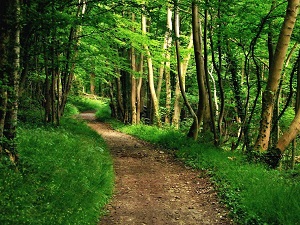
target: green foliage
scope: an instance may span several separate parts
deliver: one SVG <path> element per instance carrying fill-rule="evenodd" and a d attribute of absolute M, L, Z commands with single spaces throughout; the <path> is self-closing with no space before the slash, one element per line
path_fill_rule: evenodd
<path fill-rule="evenodd" d="M 283 130 L 288 129 L 291 123 L 295 116 L 295 112 L 293 108 L 291 107 L 289 107 L 285 112 L 282 117 L 280 121 L 280 125 Z"/>
<path fill-rule="evenodd" d="M 69 102 L 75 106 L 79 111 L 79 112 L 92 111 L 102 110 L 103 108 L 103 104 L 106 104 L 106 100 L 104 100 L 100 101 L 99 99 L 95 98 L 88 98 L 80 96 L 76 96 L 76 97 L 73 96 L 69 98 Z"/>
<path fill-rule="evenodd" d="M 136 136 L 143 139 L 170 149 L 178 149 L 177 156 L 186 162 L 190 166 L 200 169 L 208 174 L 213 182 L 223 202 L 230 210 L 230 214 L 238 223 L 243 224 L 298 224 L 300 220 L 300 204 L 299 206 L 300 198 L 298 194 L 300 190 L 300 182 L 294 177 L 299 177 L 300 172 L 287 173 L 274 170 L 270 170 L 260 164 L 248 163 L 243 155 L 238 152 L 229 151 L 225 151 L 208 144 L 198 143 L 187 139 L 180 133 L 176 131 L 171 131 L 171 129 L 162 129 L 154 127 L 142 125 L 132 126 L 122 126 L 118 123 L 118 129 L 122 131 Z"/>
<path fill-rule="evenodd" d="M 186 145 L 188 142 L 183 134 L 178 132 L 175 130 L 171 128 L 158 128 L 154 126 L 142 125 L 141 123 L 140 125 L 124 126 L 120 127 L 119 130 L 126 133 L 136 136 L 144 140 L 157 144 L 162 147 L 171 149 L 173 150 L 178 149 L 182 146 Z"/>
<path fill-rule="evenodd" d="M 114 179 L 112 165 L 112 160 L 107 151 L 103 140 L 96 132 L 92 131 L 84 124 L 71 119 L 66 119 L 62 121 L 62 126 L 58 128 L 47 127 L 33 128 L 19 128 L 18 133 L 19 151 L 20 163 L 18 171 L 7 169 L 6 165 L 8 162 L 1 161 L 0 164 L 0 224 L 76 224 L 96 224 L 99 216 L 100 210 L 108 201 L 112 193 L 113 181 Z"/>
<path fill-rule="evenodd" d="M 79 114 L 79 110 L 78 109 L 75 105 L 68 103 L 67 103 L 64 110 L 64 116 L 68 117 L 70 116 Z"/>
<path fill-rule="evenodd" d="M 95 115 L 97 120 L 101 121 L 105 121 L 110 119 L 111 117 L 111 111 L 110 107 L 108 103 L 102 103 L 102 107 L 99 109 L 97 111 Z"/>
<path fill-rule="evenodd" d="M 239 153 L 227 152 L 217 149 L 212 146 L 195 145 L 194 148 L 185 148 L 177 154 L 191 165 L 201 169 L 207 170 L 211 177 L 223 201 L 230 210 L 232 217 L 241 224 L 297 224 L 300 218 L 298 213 L 300 209 L 298 203 L 300 200 L 296 193 L 300 191 L 300 184 L 289 179 L 283 179 L 282 174 L 275 170 L 267 170 L 264 166 L 257 164 L 250 164 L 245 161 Z"/>

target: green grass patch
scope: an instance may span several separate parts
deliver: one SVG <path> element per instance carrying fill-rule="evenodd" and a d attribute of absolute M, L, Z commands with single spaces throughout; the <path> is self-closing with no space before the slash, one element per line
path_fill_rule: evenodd
<path fill-rule="evenodd" d="M 286 173 L 285 171 L 271 170 L 260 164 L 252 164 L 247 162 L 243 154 L 236 152 L 220 149 L 208 144 L 198 143 L 188 139 L 180 132 L 169 129 L 163 129 L 152 126 L 141 125 L 133 126 L 125 126 L 118 123 L 112 123 L 113 126 L 123 132 L 133 135 L 142 139 L 169 149 L 178 149 L 177 156 L 191 166 L 207 172 L 214 184 L 224 204 L 229 208 L 231 216 L 240 224 L 279 224 L 290 225 L 299 224 L 300 218 L 300 195 L 298 194 L 300 191 L 299 172 Z"/>
<path fill-rule="evenodd" d="M 102 107 L 96 111 L 95 115 L 97 120 L 102 122 L 107 121 L 111 119 L 111 110 L 108 103 L 102 103 Z"/>
<path fill-rule="evenodd" d="M 98 98 L 93 99 L 80 96 L 75 96 L 77 97 L 70 97 L 68 101 L 68 103 L 73 105 L 80 111 L 78 112 L 92 111 L 105 110 L 103 109 L 107 104 L 107 99 L 96 99 Z"/>
<path fill-rule="evenodd" d="M 35 127 L 26 126 L 18 130 L 18 145 L 20 160 L 18 171 L 6 168 L 8 163 L 3 157 L 0 166 L 0 224 L 6 225 L 17 224 L 59 224 L 63 225 L 70 224 L 97 224 L 100 214 L 103 213 L 103 207 L 111 197 L 114 179 L 112 164 L 112 160 L 107 150 L 104 142 L 102 138 L 83 123 L 72 119 L 63 119 L 61 126 L 57 128 L 49 127 Z"/>
<path fill-rule="evenodd" d="M 124 132 L 132 135 L 142 139 L 149 142 L 154 143 L 164 148 L 167 148 L 175 150 L 182 148 L 182 147 L 187 145 L 193 141 L 187 139 L 184 134 L 181 133 L 171 128 L 159 128 L 154 126 L 144 125 L 143 124 L 128 126 L 119 126 L 115 123 L 114 122 L 114 127 L 119 129 L 122 132 Z"/>

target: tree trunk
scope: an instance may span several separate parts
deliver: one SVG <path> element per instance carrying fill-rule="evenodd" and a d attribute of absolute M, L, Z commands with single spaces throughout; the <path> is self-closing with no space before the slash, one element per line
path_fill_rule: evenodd
<path fill-rule="evenodd" d="M 203 118 L 204 111 L 205 107 L 205 95 L 206 95 L 204 79 L 205 75 L 204 62 L 202 52 L 202 37 L 200 23 L 198 15 L 199 14 L 198 10 L 198 6 L 196 1 L 193 1 L 192 6 L 192 21 L 193 35 L 194 51 L 196 67 L 197 78 L 198 88 L 198 102 L 197 121 L 194 120 L 194 121 L 189 131 L 188 135 L 189 137 L 193 137 L 195 135 L 194 132 L 198 132 L 199 127 Z"/>
<path fill-rule="evenodd" d="M 169 6 L 167 9 L 167 20 L 166 29 L 163 47 L 163 58 L 166 60 L 163 60 L 159 69 L 159 76 L 156 90 L 158 101 L 160 100 L 160 96 L 161 92 L 163 78 L 164 72 L 166 75 L 166 82 L 168 81 L 167 74 L 170 75 L 170 50 L 172 39 L 171 33 L 172 31 L 172 12 Z"/>
<path fill-rule="evenodd" d="M 255 144 L 255 149 L 257 150 L 266 151 L 269 146 L 270 134 L 272 121 L 274 106 L 274 99 L 277 91 L 286 54 L 292 33 L 296 20 L 298 12 L 299 0 L 289 0 L 288 3 L 285 18 L 281 30 L 277 44 L 272 64 L 270 68 L 269 75 L 266 88 L 263 93 L 263 97 L 261 119 L 259 132 L 257 140 Z"/>
<path fill-rule="evenodd" d="M 178 3 L 179 2 L 175 1 L 175 16 L 174 14 L 175 20 L 174 19 L 175 41 L 176 53 L 177 63 L 177 70 L 179 83 L 180 89 L 184 102 L 192 116 L 194 120 L 195 126 L 196 129 L 198 129 L 198 120 L 197 116 L 194 111 L 189 102 L 186 95 L 185 90 L 184 84 L 182 78 L 183 78 L 181 72 L 182 72 L 181 63 L 180 51 L 179 42 L 179 32 L 180 34 L 179 23 Z M 194 135 L 192 136 L 194 140 L 197 140 L 198 136 L 198 130 L 194 130 L 192 133 Z"/>
<path fill-rule="evenodd" d="M 125 112 L 123 111 L 125 111 L 123 105 L 125 104 L 123 104 L 122 87 L 120 78 L 116 78 L 116 84 L 117 90 L 116 88 L 117 94 L 117 119 L 122 120 L 120 121 L 124 121 L 125 118 L 124 117 Z"/>
<path fill-rule="evenodd" d="M 281 154 L 283 154 L 286 149 L 291 142 L 293 140 L 296 138 L 298 133 L 299 133 L 300 127 L 300 109 L 299 105 L 300 105 L 299 101 L 300 97 L 300 61 L 298 58 L 298 62 L 297 81 L 297 89 L 296 100 L 295 109 L 296 113 L 295 117 L 290 126 L 288 130 L 284 132 L 282 136 L 279 139 L 276 145 L 276 148 L 280 150 Z M 299 51 L 299 56 L 297 57 L 300 57 L 300 53 Z"/>
<path fill-rule="evenodd" d="M 131 124 L 136 124 L 137 122 L 137 110 L 136 106 L 137 98 L 137 81 L 135 77 L 134 73 L 136 70 L 136 60 L 135 51 L 133 47 L 131 49 L 131 67 L 132 71 L 131 78 Z"/>
<path fill-rule="evenodd" d="M 0 60 L 0 77 L 1 81 L 0 88 L 1 93 L 0 110 L 0 137 L 5 137 L 6 141 L 0 140 L 0 150 L 5 152 L 13 163 L 17 163 L 17 152 L 15 139 L 16 135 L 18 105 L 19 70 L 20 66 L 20 26 L 19 22 L 20 16 L 20 4 L 19 0 L 12 0 L 10 1 L 5 1 L 1 3 L 0 16 L 0 51 L 1 55 Z"/>
<path fill-rule="evenodd" d="M 172 40 L 171 32 L 172 30 L 172 12 L 170 8 L 171 7 L 168 7 L 167 14 L 167 31 L 165 36 L 166 44 L 167 42 L 165 57 L 166 58 L 165 71 L 166 91 L 166 109 L 165 120 L 165 124 L 170 124 L 171 103 L 171 86 L 170 67 L 170 51 Z"/>
<path fill-rule="evenodd" d="M 176 84 L 174 96 L 175 96 L 174 103 L 174 110 L 172 120 L 172 124 L 177 130 L 179 127 L 180 116 L 181 108 L 181 95 L 179 83 L 179 79 L 176 79 Z M 185 77 L 187 70 L 191 54 L 190 51 L 184 58 L 181 64 L 181 74 L 182 78 L 183 86 L 185 86 Z M 193 32 L 192 34 L 191 32 L 189 46 L 188 44 L 187 50 L 190 50 L 193 46 Z"/>
<path fill-rule="evenodd" d="M 159 127 L 161 126 L 161 122 L 159 110 L 159 104 L 155 90 L 154 84 L 154 80 L 153 65 L 151 56 L 149 48 L 147 44 L 144 44 L 144 48 L 147 55 L 148 73 L 148 79 L 150 92 L 151 100 L 153 105 L 154 117 L 154 121 Z M 145 36 L 146 34 L 146 17 L 143 13 L 142 18 L 142 31 Z"/>
<path fill-rule="evenodd" d="M 137 91 L 136 98 L 137 102 L 136 111 L 137 115 L 137 119 L 136 123 L 138 124 L 140 123 L 141 115 L 142 105 L 143 107 L 142 98 L 142 89 L 143 79 L 142 77 L 143 73 L 144 57 L 142 52 L 140 56 L 139 70 L 140 76 L 138 80 L 137 87 Z"/>
<path fill-rule="evenodd" d="M 280 81 L 278 89 L 275 96 L 275 102 L 273 114 L 273 128 L 274 126 L 272 137 L 270 140 L 272 146 L 272 143 L 277 143 L 280 136 L 279 118 L 279 112 L 282 88 L 283 86 L 283 81 L 285 77 L 286 72 L 285 70 L 288 66 L 291 58 L 298 45 L 298 43 L 295 43 L 293 47 L 290 51 L 287 57 L 284 67 L 284 71 L 281 77 L 281 81 Z"/>
<path fill-rule="evenodd" d="M 95 95 L 95 74 L 96 73 L 92 72 L 90 74 L 90 93 L 93 95 Z"/>

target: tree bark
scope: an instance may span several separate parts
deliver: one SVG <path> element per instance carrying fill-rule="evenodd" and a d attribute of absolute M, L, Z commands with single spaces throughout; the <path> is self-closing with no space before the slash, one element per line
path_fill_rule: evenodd
<path fill-rule="evenodd" d="M 137 112 L 136 108 L 137 96 L 137 81 L 135 77 L 134 73 L 136 70 L 136 60 L 135 51 L 133 47 L 131 49 L 131 67 L 132 71 L 131 76 L 131 122 L 132 124 L 136 124 L 137 122 Z"/>
<path fill-rule="evenodd" d="M 199 127 L 203 118 L 204 111 L 205 107 L 205 97 L 206 93 L 204 80 L 205 78 L 205 73 L 204 62 L 202 52 L 202 37 L 200 23 L 198 15 L 199 14 L 198 10 L 198 6 L 196 1 L 192 1 L 192 23 L 193 35 L 194 51 L 196 67 L 197 78 L 198 88 L 198 103 L 197 118 L 197 122 L 195 119 L 190 129 L 188 134 L 189 138 L 195 136 L 194 132 L 198 133 Z"/>
<path fill-rule="evenodd" d="M 159 127 L 161 126 L 161 122 L 159 110 L 159 104 L 156 93 L 154 85 L 154 81 L 153 64 L 152 59 L 149 48 L 147 44 L 144 44 L 144 48 L 147 55 L 148 73 L 148 78 L 150 93 L 153 106 L 154 116 L 154 123 L 158 125 Z M 142 18 L 142 31 L 145 36 L 146 34 L 146 17 L 143 13 Z"/>
<path fill-rule="evenodd" d="M 180 51 L 179 42 L 179 35 L 180 31 L 179 26 L 179 18 L 178 7 L 178 3 L 179 2 L 175 1 L 175 13 L 174 18 L 175 42 L 176 51 L 177 65 L 177 70 L 179 83 L 180 89 L 184 102 L 193 118 L 196 126 L 194 126 L 198 129 L 198 120 L 197 116 L 194 111 L 189 102 L 186 95 L 185 90 L 184 83 L 182 79 L 183 78 L 181 72 L 182 72 L 181 63 Z M 198 130 L 194 130 L 192 133 L 194 135 L 192 136 L 194 140 L 197 140 L 198 136 Z"/>
<path fill-rule="evenodd" d="M 278 88 L 282 70 L 286 54 L 296 20 L 297 14 L 298 14 L 299 0 L 289 0 L 288 3 L 285 18 L 281 30 L 277 44 L 272 64 L 270 68 L 269 75 L 266 88 L 263 93 L 263 97 L 261 119 L 259 132 L 257 140 L 255 144 L 255 150 L 265 151 L 268 149 L 269 145 L 271 127 L 274 107 L 274 100 Z"/>
<path fill-rule="evenodd" d="M 18 105 L 19 70 L 20 66 L 20 22 L 19 24 L 20 16 L 20 4 L 19 0 L 13 0 L 9 1 L 1 1 L 0 18 L 0 51 L 1 55 L 0 64 L 0 90 L 2 95 L 0 103 L 0 130 L 1 132 L 0 137 L 5 137 L 6 141 L 0 140 L 0 150 L 5 152 L 13 163 L 17 163 L 17 152 L 15 139 L 16 135 Z"/>
<path fill-rule="evenodd" d="M 299 133 L 300 127 L 300 102 L 299 104 L 300 98 L 300 70 L 299 72 L 300 66 L 300 62 L 298 58 L 298 62 L 297 81 L 297 89 L 296 100 L 295 109 L 296 113 L 295 117 L 290 126 L 288 130 L 284 132 L 280 138 L 279 137 L 278 141 L 276 145 L 276 148 L 280 150 L 281 153 L 285 153 L 284 152 L 290 143 L 296 138 L 298 133 Z M 299 56 L 297 57 L 300 57 L 300 53 L 299 51 Z"/>
<path fill-rule="evenodd" d="M 174 105 L 174 110 L 172 120 L 172 125 L 177 129 L 179 128 L 180 116 L 182 102 L 181 104 L 181 94 L 180 89 L 179 80 L 177 77 L 176 82 L 176 84 L 174 96 L 175 96 Z M 191 52 L 187 52 L 189 53 L 186 55 L 181 63 L 181 77 L 183 84 L 184 88 L 185 86 L 185 77 L 187 70 L 191 54 Z M 187 48 L 187 50 L 190 50 L 193 46 L 193 33 L 191 32 L 189 44 Z"/>
<path fill-rule="evenodd" d="M 90 93 L 93 95 L 95 95 L 95 74 L 96 73 L 92 72 L 90 74 Z"/>

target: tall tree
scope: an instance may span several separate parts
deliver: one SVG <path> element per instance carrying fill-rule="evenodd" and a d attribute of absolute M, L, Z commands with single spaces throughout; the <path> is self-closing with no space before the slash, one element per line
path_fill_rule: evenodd
<path fill-rule="evenodd" d="M 192 5 L 192 21 L 193 35 L 194 51 L 196 67 L 197 74 L 198 90 L 198 103 L 197 118 L 197 122 L 195 119 L 194 121 L 189 131 L 189 132 L 188 136 L 192 137 L 195 136 L 194 132 L 198 132 L 199 127 L 202 121 L 205 107 L 206 90 L 204 81 L 205 77 L 205 72 L 203 55 L 202 50 L 202 38 L 200 22 L 198 15 L 199 15 L 198 6 L 198 2 L 193 0 Z"/>
<path fill-rule="evenodd" d="M 268 156 L 270 157 L 267 159 L 269 164 L 275 168 L 278 164 L 283 154 L 291 142 L 296 138 L 299 133 L 300 127 L 300 109 L 299 105 L 300 89 L 300 54 L 298 55 L 297 66 L 297 91 L 296 95 L 295 112 L 295 116 L 289 127 L 280 137 L 277 142 L 275 147 L 270 150 Z"/>
<path fill-rule="evenodd" d="M 186 95 L 183 79 L 182 73 L 181 62 L 180 48 L 179 39 L 180 32 L 179 19 L 179 14 L 178 1 L 175 1 L 174 6 L 175 10 L 174 11 L 174 22 L 175 42 L 176 52 L 177 66 L 177 70 L 179 83 L 180 89 L 184 102 L 193 118 L 195 124 L 193 132 L 191 133 L 194 140 L 195 138 L 195 141 L 198 137 L 198 118 L 191 105 L 190 104 Z"/>
<path fill-rule="evenodd" d="M 148 72 L 148 80 L 150 92 L 151 100 L 153 105 L 154 115 L 154 122 L 159 126 L 161 126 L 161 119 L 159 109 L 159 104 L 156 93 L 154 85 L 154 74 L 152 58 L 148 45 L 145 42 L 144 44 L 144 48 L 147 56 Z M 142 15 L 142 31 L 145 36 L 147 33 L 147 19 L 144 13 Z"/>
<path fill-rule="evenodd" d="M 258 137 L 254 147 L 258 150 L 265 151 L 268 149 L 269 145 L 270 136 L 272 120 L 275 101 L 275 96 L 278 89 L 279 83 L 284 62 L 288 47 L 296 20 L 298 12 L 299 0 L 288 0 L 285 18 L 283 23 L 279 37 L 274 55 L 273 61 L 270 68 L 269 75 L 266 88 L 263 93 L 263 97 L 261 118 L 260 127 Z"/>
<path fill-rule="evenodd" d="M 17 160 L 17 154 L 16 145 L 14 140 L 16 136 L 17 117 L 18 107 L 19 68 L 20 66 L 20 4 L 19 0 L 14 0 L 10 1 L 1 1 L 0 18 L 0 94 L 1 92 L 0 101 L 0 153 L 5 152 L 15 164 Z"/>

